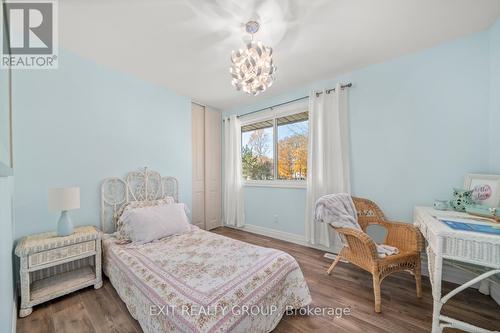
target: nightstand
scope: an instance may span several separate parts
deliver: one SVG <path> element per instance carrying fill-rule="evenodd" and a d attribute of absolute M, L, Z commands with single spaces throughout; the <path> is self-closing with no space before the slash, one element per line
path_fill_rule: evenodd
<path fill-rule="evenodd" d="M 44 233 L 25 237 L 16 246 L 15 253 L 20 259 L 21 303 L 19 316 L 24 317 L 31 314 L 33 306 L 64 295 L 93 284 L 95 289 L 102 287 L 101 258 L 101 232 L 93 226 L 78 227 L 73 234 L 65 237 L 57 237 L 55 232 Z"/>

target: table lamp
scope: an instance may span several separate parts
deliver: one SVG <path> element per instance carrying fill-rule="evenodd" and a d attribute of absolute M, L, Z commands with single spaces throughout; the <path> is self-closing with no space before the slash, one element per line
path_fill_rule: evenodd
<path fill-rule="evenodd" d="M 73 225 L 68 211 L 74 209 L 80 208 L 80 187 L 67 187 L 65 188 L 49 188 L 48 193 L 48 203 L 49 211 L 61 211 L 61 215 L 58 222 L 57 233 L 58 236 L 67 236 L 73 234 Z"/>

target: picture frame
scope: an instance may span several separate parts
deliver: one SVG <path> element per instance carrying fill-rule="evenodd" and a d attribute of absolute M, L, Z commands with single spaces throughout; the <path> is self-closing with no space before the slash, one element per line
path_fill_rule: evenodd
<path fill-rule="evenodd" d="M 493 208 L 500 206 L 500 175 L 476 174 L 467 174 L 465 177 L 464 188 L 468 190 L 473 190 L 472 199 L 478 204 L 487 206 Z"/>

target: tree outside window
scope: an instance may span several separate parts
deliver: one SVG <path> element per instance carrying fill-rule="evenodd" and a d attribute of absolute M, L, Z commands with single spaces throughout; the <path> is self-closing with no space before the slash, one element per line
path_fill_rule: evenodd
<path fill-rule="evenodd" d="M 273 127 L 269 127 L 265 128 L 260 128 L 242 133 L 242 159 L 243 177 L 247 180 L 270 180 L 274 179 L 274 164 Z"/>
<path fill-rule="evenodd" d="M 307 176 L 307 158 L 308 132 L 308 111 L 295 114 L 276 118 L 242 126 L 242 158 L 243 176 L 245 180 L 305 180 Z M 277 157 L 277 165 L 273 162 Z M 274 134 L 276 130 L 276 137 Z"/>
<path fill-rule="evenodd" d="M 278 179 L 293 180 L 305 180 L 307 175 L 307 163 L 308 127 L 308 120 L 292 123 L 287 123 L 278 126 L 278 141 L 277 145 L 278 157 Z"/>

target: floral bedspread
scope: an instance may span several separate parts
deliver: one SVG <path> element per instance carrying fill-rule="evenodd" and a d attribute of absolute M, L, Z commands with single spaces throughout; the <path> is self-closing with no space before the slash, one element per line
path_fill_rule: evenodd
<path fill-rule="evenodd" d="M 104 271 L 133 316 L 138 320 L 145 333 L 172 332 L 268 332 L 274 329 L 286 310 L 295 309 L 308 305 L 311 301 L 309 289 L 296 260 L 285 252 L 256 246 L 209 232 L 193 227 L 192 231 L 145 244 L 134 244 L 118 245 L 114 237 L 105 237 L 103 241 L 104 253 Z"/>

